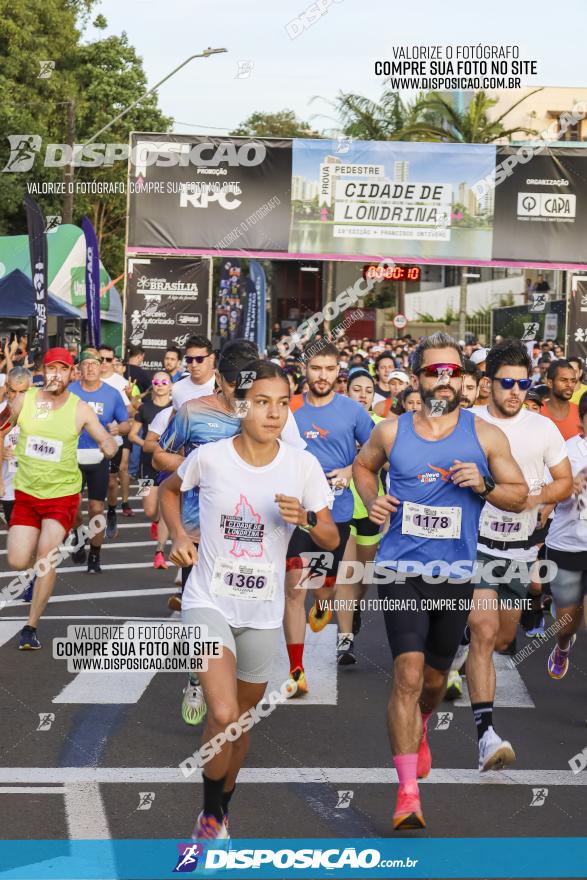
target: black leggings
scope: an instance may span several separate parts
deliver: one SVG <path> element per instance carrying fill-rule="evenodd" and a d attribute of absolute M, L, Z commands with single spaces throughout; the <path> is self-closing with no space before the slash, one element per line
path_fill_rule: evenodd
<path fill-rule="evenodd" d="M 401 654 L 411 652 L 420 652 L 424 654 L 426 664 L 440 671 L 449 670 L 463 635 L 469 614 L 473 593 L 473 585 L 469 583 L 459 584 L 427 584 L 420 577 L 408 576 L 405 583 L 379 584 L 379 599 L 383 602 L 388 601 L 395 609 L 382 606 L 389 644 L 394 659 Z M 432 601 L 440 603 L 436 609 L 426 607 Z"/>

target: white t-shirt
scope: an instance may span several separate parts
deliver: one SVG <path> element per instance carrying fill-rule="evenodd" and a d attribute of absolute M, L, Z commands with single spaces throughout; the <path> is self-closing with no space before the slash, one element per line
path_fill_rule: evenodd
<path fill-rule="evenodd" d="M 556 466 L 567 457 L 567 449 L 560 431 L 550 419 L 523 407 L 517 415 L 511 418 L 496 418 L 489 414 L 488 406 L 477 406 L 470 410 L 476 415 L 501 429 L 508 439 L 514 459 L 520 466 L 531 495 L 539 493 L 544 484 L 544 469 Z M 489 540 L 517 541 L 524 540 L 532 534 L 537 524 L 539 507 L 518 514 L 499 510 L 487 501 L 480 518 L 480 533 Z M 536 546 L 526 549 L 518 547 L 504 551 L 489 548 L 478 542 L 478 551 L 496 558 L 511 558 L 522 561 L 532 561 L 536 559 L 538 550 Z"/>
<path fill-rule="evenodd" d="M 207 382 L 203 384 L 197 384 L 192 381 L 191 376 L 177 382 L 172 385 L 172 401 L 174 408 L 178 411 L 184 403 L 190 400 L 213 394 L 215 386 L 215 378 L 214 376 Z"/>
<path fill-rule="evenodd" d="M 109 385 L 119 391 L 122 397 L 124 404 L 127 408 L 130 404 L 129 399 L 125 392 L 128 382 L 124 377 L 117 373 L 114 373 L 107 378 L 101 377 L 101 381 Z M 119 435 L 114 435 L 114 439 L 119 447 L 123 445 L 123 437 Z"/>
<path fill-rule="evenodd" d="M 15 500 L 13 482 L 17 467 L 17 461 L 15 457 L 8 459 L 3 459 L 2 466 L 2 475 L 5 489 L 5 493 L 2 497 L 3 500 Z M 4 435 L 4 448 L 15 450 L 20 432 L 20 427 L 16 425 Z"/>
<path fill-rule="evenodd" d="M 173 406 L 170 406 L 158 412 L 154 417 L 152 422 L 148 426 L 148 430 L 153 432 L 161 436 L 164 432 L 167 426 L 174 408 Z"/>
<path fill-rule="evenodd" d="M 587 488 L 577 497 L 571 497 L 559 503 L 554 511 L 553 520 L 545 542 L 548 548 L 574 553 L 587 551 Z M 566 442 L 567 451 L 572 466 L 573 478 L 582 473 L 587 480 L 587 440 L 577 434 Z"/>
<path fill-rule="evenodd" d="M 202 527 L 198 564 L 193 567 L 183 593 L 182 608 L 209 607 L 219 609 L 232 627 L 275 628 L 282 626 L 284 607 L 284 583 L 287 546 L 294 526 L 285 522 L 274 499 L 276 493 L 297 497 L 306 510 L 318 511 L 328 506 L 329 486 L 316 457 L 280 441 L 278 453 L 271 463 L 263 467 L 254 467 L 243 460 L 234 449 L 234 437 L 203 445 L 192 451 L 176 472 L 182 479 L 182 492 L 199 485 L 200 520 Z M 238 589 L 246 595 L 224 595 Z"/>
<path fill-rule="evenodd" d="M 288 409 L 288 413 L 286 422 L 281 434 L 281 439 L 286 443 L 297 449 L 305 449 L 308 445 L 301 435 L 296 421 L 291 410 Z"/>

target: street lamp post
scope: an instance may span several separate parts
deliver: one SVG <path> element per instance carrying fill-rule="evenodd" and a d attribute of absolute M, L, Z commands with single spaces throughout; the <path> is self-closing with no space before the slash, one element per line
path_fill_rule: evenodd
<path fill-rule="evenodd" d="M 94 141 L 100 135 L 113 125 L 127 113 L 141 102 L 145 98 L 157 90 L 160 86 L 171 78 L 191 61 L 196 58 L 201 58 L 208 57 L 214 54 L 224 53 L 228 50 L 224 48 L 208 48 L 201 53 L 193 55 L 189 57 L 138 99 L 122 111 L 111 121 L 92 136 L 86 143 L 88 144 Z"/>

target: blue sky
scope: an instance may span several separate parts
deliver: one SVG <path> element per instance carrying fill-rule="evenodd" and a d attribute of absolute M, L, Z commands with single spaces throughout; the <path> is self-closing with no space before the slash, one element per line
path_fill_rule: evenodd
<path fill-rule="evenodd" d="M 228 133 L 255 110 L 276 111 L 289 108 L 319 129 L 333 127 L 333 112 L 328 104 L 340 90 L 357 92 L 377 100 L 381 93 L 382 78 L 374 76 L 374 60 L 393 58 L 392 46 L 466 44 L 519 45 L 521 58 L 538 61 L 538 76 L 523 78 L 522 85 L 538 85 L 587 87 L 584 40 L 587 29 L 587 3 L 583 0 L 563 0 L 557 4 L 543 0 L 522 0 L 516 3 L 494 0 L 489 4 L 452 0 L 444 5 L 435 0 L 397 3 L 393 0 L 333 0 L 325 14 L 293 40 L 287 34 L 286 25 L 311 6 L 309 0 L 163 0 L 104 0 L 97 9 L 108 19 L 108 33 L 126 32 L 143 60 L 150 87 L 189 56 L 208 46 L 228 48 L 228 54 L 194 61 L 159 90 L 160 107 L 176 119 L 175 131 Z M 239 60 L 253 64 L 249 77 L 237 77 Z M 89 27 L 89 36 L 100 34 Z M 317 95 L 327 100 L 311 100 Z"/>

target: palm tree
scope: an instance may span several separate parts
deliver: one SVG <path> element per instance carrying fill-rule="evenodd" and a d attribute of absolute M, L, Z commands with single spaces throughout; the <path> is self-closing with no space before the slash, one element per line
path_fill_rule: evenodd
<path fill-rule="evenodd" d="M 338 116 L 336 130 L 350 137 L 362 140 L 387 140 L 396 139 L 399 131 L 415 123 L 420 117 L 414 113 L 416 104 L 405 103 L 397 92 L 385 90 L 379 103 L 358 94 L 340 92 L 333 102 L 328 102 Z M 318 96 L 311 100 L 318 100 Z"/>
<path fill-rule="evenodd" d="M 394 137 L 401 140 L 436 141 L 463 143 L 491 143 L 504 138 L 511 138 L 514 134 L 536 135 L 538 131 L 520 126 L 508 129 L 503 126 L 503 119 L 525 100 L 543 89 L 537 88 L 514 103 L 494 121 L 489 118 L 488 111 L 497 104 L 497 99 L 490 98 L 485 91 L 476 92 L 466 109 L 462 113 L 456 109 L 450 95 L 431 92 L 420 96 L 413 107 L 414 120 L 403 127 Z"/>

